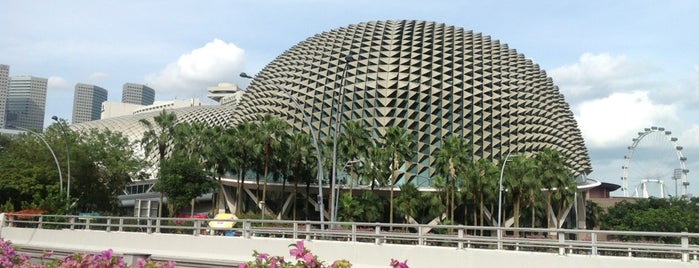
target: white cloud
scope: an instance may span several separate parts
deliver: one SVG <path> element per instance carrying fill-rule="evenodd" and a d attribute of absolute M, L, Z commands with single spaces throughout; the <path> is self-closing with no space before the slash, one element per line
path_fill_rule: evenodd
<path fill-rule="evenodd" d="M 58 76 L 49 76 L 47 84 L 47 88 L 64 90 L 65 89 L 70 89 L 72 88 L 70 84 L 62 77 Z"/>
<path fill-rule="evenodd" d="M 197 97 L 205 94 L 207 86 L 212 86 L 224 81 L 230 81 L 237 77 L 237 74 L 243 70 L 244 54 L 244 50 L 231 43 L 227 43 L 219 39 L 215 39 L 202 47 L 195 49 L 188 53 L 181 55 L 177 61 L 170 64 L 156 74 L 150 74 L 145 77 L 145 81 L 160 94 L 172 95 L 174 97 L 182 98 Z"/>
<path fill-rule="evenodd" d="M 651 126 L 665 126 L 675 124 L 678 120 L 675 106 L 654 103 L 648 96 L 648 92 L 639 91 L 627 93 L 614 93 L 607 97 L 600 99 L 580 103 L 576 118 L 587 145 L 591 147 L 598 147 L 621 146 L 628 144 L 630 139 L 636 136 L 638 131 Z"/>
<path fill-rule="evenodd" d="M 561 66 L 550 71 L 549 73 L 568 100 L 580 101 L 605 97 L 614 92 L 628 92 L 638 90 L 646 90 L 658 85 L 648 78 L 656 71 L 654 67 L 646 64 L 629 60 L 626 56 L 622 55 L 618 56 L 613 56 L 607 53 L 597 54 L 586 53 L 581 55 L 578 62 L 570 65 Z"/>
<path fill-rule="evenodd" d="M 97 72 L 98 73 L 94 73 L 89 76 L 88 79 L 91 83 L 96 83 L 104 80 L 108 78 L 109 76 L 109 75 L 105 73 Z"/>
<path fill-rule="evenodd" d="M 699 147 L 699 125 L 696 125 L 696 124 L 691 126 L 687 129 L 683 131 L 680 137 L 678 138 L 681 145 L 688 147 Z"/>

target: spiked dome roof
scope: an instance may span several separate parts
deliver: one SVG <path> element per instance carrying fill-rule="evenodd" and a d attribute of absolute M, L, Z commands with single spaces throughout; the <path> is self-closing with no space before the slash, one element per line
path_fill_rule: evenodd
<path fill-rule="evenodd" d="M 279 56 L 259 73 L 249 87 L 239 106 L 233 119 L 237 122 L 252 120 L 259 114 L 273 114 L 291 123 L 298 130 L 307 130 L 302 113 L 278 87 L 282 87 L 297 99 L 322 137 L 332 135 L 336 112 L 341 112 L 341 122 L 359 119 L 371 128 L 374 135 L 383 134 L 388 126 L 404 127 L 416 137 L 414 148 L 416 155 L 403 169 L 402 182 L 412 181 L 420 186 L 429 181 L 434 172 L 432 154 L 440 145 L 442 138 L 453 133 L 470 140 L 475 158 L 501 159 L 509 152 L 522 154 L 535 153 L 545 148 L 556 148 L 566 157 L 568 166 L 576 175 L 589 174 L 592 170 L 583 139 L 568 105 L 551 79 L 538 66 L 515 50 L 486 35 L 439 23 L 420 21 L 373 21 L 340 28 L 319 34 L 302 41 Z M 341 98 L 341 106 L 336 103 Z"/>

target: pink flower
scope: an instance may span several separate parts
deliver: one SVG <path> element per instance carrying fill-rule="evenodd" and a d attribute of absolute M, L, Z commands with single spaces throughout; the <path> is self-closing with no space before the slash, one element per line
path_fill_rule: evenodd
<path fill-rule="evenodd" d="M 406 260 L 403 262 L 397 261 L 399 260 L 391 259 L 390 266 L 393 268 L 409 268 L 409 266 L 407 264 L 407 260 Z"/>
<path fill-rule="evenodd" d="M 259 253 L 257 257 L 259 260 L 263 260 L 267 259 L 268 256 L 269 258 L 269 254 L 265 253 Z"/>
<path fill-rule="evenodd" d="M 313 254 L 309 252 L 308 252 L 302 256 L 302 258 L 306 264 L 311 264 L 315 263 L 315 260 Z"/>
<path fill-rule="evenodd" d="M 239 268 L 250 268 L 246 263 L 242 263 L 237 266 Z"/>
<path fill-rule="evenodd" d="M 304 245 L 303 240 L 300 240 L 296 242 L 296 248 L 292 248 L 290 251 L 290 255 L 296 258 L 297 259 L 304 258 L 305 249 Z"/>

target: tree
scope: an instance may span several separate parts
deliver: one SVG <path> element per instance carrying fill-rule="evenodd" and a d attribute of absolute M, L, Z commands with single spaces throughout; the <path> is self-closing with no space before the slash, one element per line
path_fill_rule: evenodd
<path fill-rule="evenodd" d="M 92 129 L 86 132 L 78 133 L 79 137 L 71 148 L 72 159 L 74 163 L 73 167 L 74 181 L 73 186 L 76 200 L 76 208 L 80 211 L 95 211 L 116 213 L 119 206 L 118 195 L 122 194 L 125 187 L 134 180 L 144 176 L 141 172 L 147 164 L 140 158 L 132 153 L 138 145 L 119 132 L 113 132 L 109 130 L 102 130 Z"/>
<path fill-rule="evenodd" d="M 407 218 L 409 217 L 414 219 L 417 223 L 424 224 L 439 216 L 444 210 L 444 206 L 434 194 L 430 192 L 420 192 L 416 186 L 412 184 L 402 184 L 400 194 L 396 199 L 396 209 L 397 213 L 401 214 Z"/>
<path fill-rule="evenodd" d="M 636 199 L 631 202 L 624 200 L 609 208 L 606 213 L 603 213 L 601 219 L 601 229 L 606 230 L 629 231 L 675 232 L 685 232 L 694 233 L 699 232 L 699 198 L 683 199 L 673 197 L 671 198 L 654 198 Z M 651 239 L 668 243 L 679 243 L 679 238 L 675 237 L 628 237 L 624 236 L 617 239 L 628 240 Z M 694 244 L 698 242 L 696 239 L 690 239 L 690 243 Z"/>
<path fill-rule="evenodd" d="M 163 159 L 160 163 L 160 170 L 158 174 L 158 181 L 154 186 L 156 190 L 167 196 L 170 210 L 170 216 L 175 216 L 175 211 L 193 201 L 195 198 L 211 191 L 216 183 L 210 179 L 203 166 L 198 159 L 186 156 L 179 152 L 173 154 L 170 158 Z"/>
<path fill-rule="evenodd" d="M 522 202 L 530 191 L 542 188 L 541 187 L 534 173 L 535 167 L 535 163 L 532 158 L 520 156 L 518 157 L 511 158 L 511 161 L 506 166 L 504 175 L 505 179 L 504 183 L 506 188 L 508 189 L 513 202 L 513 209 L 514 227 L 519 227 L 520 214 L 520 210 L 522 206 Z M 517 230 L 515 232 L 516 237 L 519 234 Z"/>
<path fill-rule="evenodd" d="M 148 158 L 155 149 L 157 152 L 158 162 L 162 162 L 162 160 L 166 158 L 168 148 L 173 141 L 172 139 L 177 118 L 174 112 L 169 113 L 165 110 L 162 110 L 160 114 L 152 119 L 155 125 L 150 121 L 146 119 L 140 119 L 139 121 L 146 129 L 141 140 L 141 144 L 144 148 L 145 152 L 145 157 Z M 162 217 L 162 212 L 163 194 L 160 192 L 158 213 L 158 217 Z"/>
<path fill-rule="evenodd" d="M 435 161 L 436 171 L 444 180 L 443 184 L 445 195 L 446 208 L 449 213 L 449 221 L 453 223 L 454 219 L 454 211 L 456 207 L 455 201 L 457 188 L 462 177 L 467 169 L 467 164 L 470 163 L 470 149 L 464 139 L 454 135 L 443 138 L 441 145 L 435 152 Z"/>
<path fill-rule="evenodd" d="M 263 174 L 264 181 L 262 198 L 262 202 L 266 202 L 266 190 L 268 178 L 268 173 L 269 163 L 280 146 L 282 140 L 290 126 L 286 122 L 267 114 L 260 118 L 259 125 L 260 142 L 262 147 L 262 151 L 264 164 L 264 176 Z"/>
<path fill-rule="evenodd" d="M 0 150 L 0 204 L 10 203 L 14 209 L 18 210 L 32 208 L 39 208 L 46 209 L 46 207 L 40 207 L 43 199 L 49 196 L 59 196 L 59 178 L 55 162 L 45 145 L 37 137 L 27 134 L 22 134 L 13 139 L 2 140 L 2 150 Z M 62 207 L 64 212 L 66 203 L 65 194 L 62 194 L 56 204 L 50 207 Z M 56 137 L 45 137 L 55 148 L 64 143 L 51 142 L 53 139 L 57 141 Z M 56 210 L 46 210 L 51 213 Z"/>
<path fill-rule="evenodd" d="M 373 192 L 368 191 L 364 191 L 360 196 L 351 196 L 347 193 L 341 194 L 338 201 L 338 207 L 341 208 L 338 212 L 338 219 L 341 221 L 370 222 L 374 222 L 380 220 L 382 216 L 385 201 Z"/>
<path fill-rule="evenodd" d="M 298 186 L 299 182 L 309 180 L 304 178 L 309 178 L 312 176 L 310 167 L 313 157 L 311 150 L 311 140 L 310 136 L 304 133 L 294 133 L 290 138 L 287 148 L 289 153 L 289 160 L 291 163 L 294 186 L 294 193 L 293 206 L 292 219 L 296 220 L 297 203 L 298 195 Z"/>
<path fill-rule="evenodd" d="M 117 197 L 128 183 L 140 176 L 144 163 L 133 154 L 135 144 L 120 133 L 106 130 L 92 130 L 85 132 L 70 132 L 73 142 L 71 146 L 72 173 L 76 175 L 72 183 L 73 190 L 70 203 L 65 193 L 60 192 L 59 178 L 55 161 L 42 142 L 33 135 L 24 134 L 3 143 L 3 149 L 0 154 L 0 203 L 11 203 L 14 209 L 40 208 L 48 213 L 57 214 L 69 213 L 75 209 L 82 211 L 97 211 L 106 214 L 116 214 L 119 202 Z M 62 148 L 63 144 L 63 133 L 53 126 L 46 129 L 45 138 L 53 148 Z M 76 204 L 70 209 L 67 204 Z"/>
<path fill-rule="evenodd" d="M 577 188 L 571 173 L 565 164 L 565 158 L 556 150 L 547 148 L 538 153 L 535 158 L 536 164 L 535 175 L 542 184 L 541 186 L 546 189 L 545 196 L 546 200 L 547 222 L 550 222 L 552 218 L 556 218 L 554 228 L 560 228 L 563 220 L 562 217 L 566 209 L 572 204 Z M 551 216 L 555 210 L 556 217 Z"/>
<path fill-rule="evenodd" d="M 257 128 L 253 122 L 243 122 L 237 126 L 233 136 L 233 143 L 235 146 L 233 151 L 237 156 L 237 162 L 239 165 L 238 172 L 239 172 L 237 185 L 238 185 L 237 189 L 236 214 L 240 214 L 242 210 L 243 202 L 242 196 L 244 195 L 243 190 L 247 171 L 253 164 L 254 156 L 259 152 L 261 147 L 258 141 L 258 135 Z"/>
<path fill-rule="evenodd" d="M 140 119 L 139 121 L 146 129 L 141 140 L 141 143 L 145 150 L 147 158 L 154 150 L 157 150 L 157 154 L 158 160 L 163 160 L 167 155 L 168 146 L 173 142 L 172 137 L 175 131 L 175 126 L 177 122 L 177 118 L 174 112 L 169 113 L 164 109 L 159 115 L 153 118 L 153 122 L 146 119 Z"/>
<path fill-rule="evenodd" d="M 477 199 L 478 209 L 478 218 L 480 222 L 474 217 L 474 223 L 484 227 L 485 211 L 485 203 L 488 202 L 492 203 L 492 201 L 496 200 L 499 188 L 498 183 L 499 170 L 489 159 L 481 158 L 474 164 L 474 168 L 468 173 L 471 187 L 472 196 Z"/>
<path fill-rule="evenodd" d="M 393 224 L 394 188 L 398 180 L 397 171 L 403 166 L 404 162 L 412 157 L 414 153 L 411 149 L 412 138 L 408 133 L 406 129 L 400 127 L 392 126 L 387 129 L 384 138 L 386 152 L 390 160 L 391 174 L 389 188 L 390 186 L 389 208 L 389 219 L 390 224 Z M 403 182 L 407 184 L 407 181 Z"/>
<path fill-rule="evenodd" d="M 371 144 L 371 137 L 361 120 L 353 120 L 345 123 L 344 130 L 338 139 L 338 145 L 340 149 L 340 157 L 343 161 L 353 161 L 347 167 L 350 173 L 349 188 L 349 196 L 352 197 L 353 184 L 358 180 L 358 167 L 363 165 L 363 163 L 368 153 L 368 149 Z"/>
<path fill-rule="evenodd" d="M 223 203 L 225 209 L 225 200 L 224 187 L 220 178 L 229 171 L 231 171 L 235 165 L 235 160 L 233 157 L 233 147 L 234 149 L 233 137 L 235 129 L 223 129 L 220 127 L 213 127 L 211 128 L 206 128 L 203 132 L 202 140 L 204 140 L 204 147 L 202 153 L 203 164 L 206 169 L 212 172 L 218 182 L 218 186 L 215 191 L 216 202 L 212 209 L 220 209 L 219 205 Z"/>

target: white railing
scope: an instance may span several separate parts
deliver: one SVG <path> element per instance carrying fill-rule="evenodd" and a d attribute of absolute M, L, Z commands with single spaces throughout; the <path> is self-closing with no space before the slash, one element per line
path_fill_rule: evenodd
<path fill-rule="evenodd" d="M 113 232 L 137 232 L 169 234 L 216 235 L 238 236 L 248 239 L 254 239 L 258 237 L 275 237 L 291 239 L 342 241 L 381 244 L 406 244 L 457 248 L 462 249 L 469 248 L 556 253 L 562 255 L 568 254 L 657 258 L 662 259 L 677 259 L 686 262 L 697 259 L 699 255 L 699 233 L 639 232 L 595 230 L 485 227 L 478 226 L 397 224 L 346 222 L 332 222 L 321 228 L 319 221 L 293 221 L 238 219 L 234 228 L 223 230 L 212 230 L 207 223 L 211 221 L 224 222 L 228 220 L 185 218 L 151 218 L 61 215 L 14 215 L 4 217 L 0 229 L 0 236 L 4 227 L 51 229 L 80 229 Z"/>

